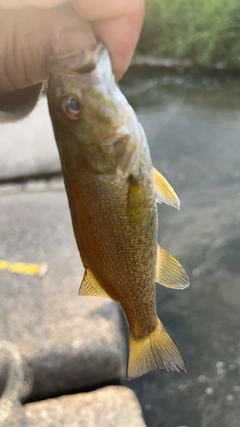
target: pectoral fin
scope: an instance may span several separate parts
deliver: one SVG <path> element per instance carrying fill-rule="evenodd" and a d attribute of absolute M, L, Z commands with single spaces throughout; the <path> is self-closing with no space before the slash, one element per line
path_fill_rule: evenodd
<path fill-rule="evenodd" d="M 156 194 L 156 198 L 159 203 L 165 202 L 164 203 L 166 204 L 176 208 L 179 210 L 180 208 L 180 201 L 177 195 L 172 187 L 164 177 L 154 168 L 153 169 L 153 174 L 152 172 L 153 179 L 153 183 Z"/>
<path fill-rule="evenodd" d="M 161 285 L 169 288 L 181 290 L 186 289 L 189 285 L 189 280 L 187 275 L 181 264 L 166 251 L 158 245 L 157 257 L 156 276 L 156 282 Z"/>
<path fill-rule="evenodd" d="M 83 279 L 79 290 L 78 295 L 85 296 L 98 296 L 107 298 L 111 298 L 99 284 L 93 275 L 90 269 L 86 268 L 85 270 Z"/>
<path fill-rule="evenodd" d="M 127 204 L 128 216 L 128 220 L 131 221 L 136 221 L 136 213 L 137 211 L 138 218 L 143 217 L 141 218 L 145 217 L 148 210 L 149 209 L 148 202 L 146 186 L 144 180 L 145 179 L 139 180 L 135 177 L 132 175 L 129 176 L 128 199 Z"/>

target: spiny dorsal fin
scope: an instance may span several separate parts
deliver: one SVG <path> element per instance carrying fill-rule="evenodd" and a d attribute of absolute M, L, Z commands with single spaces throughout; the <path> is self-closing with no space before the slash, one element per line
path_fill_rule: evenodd
<path fill-rule="evenodd" d="M 166 251 L 158 245 L 157 257 L 156 274 L 156 282 L 161 285 L 169 288 L 181 290 L 186 289 L 189 285 L 189 280 L 187 275 L 181 264 Z"/>
<path fill-rule="evenodd" d="M 78 295 L 85 296 L 98 296 L 107 298 L 111 298 L 109 296 L 99 284 L 93 275 L 90 269 L 86 268 L 85 270 L 83 279 L 79 290 Z"/>
<path fill-rule="evenodd" d="M 161 203 L 163 202 L 166 204 L 176 208 L 179 210 L 180 208 L 180 201 L 177 195 L 172 187 L 164 177 L 154 168 L 153 169 L 153 183 L 156 194 L 156 196 L 157 202 Z"/>

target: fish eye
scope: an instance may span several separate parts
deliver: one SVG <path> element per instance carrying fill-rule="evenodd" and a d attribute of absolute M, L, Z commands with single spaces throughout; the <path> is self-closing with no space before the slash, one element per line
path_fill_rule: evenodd
<path fill-rule="evenodd" d="M 80 103 L 73 97 L 68 97 L 62 101 L 62 107 L 64 111 L 70 119 L 77 120 L 80 118 L 81 114 L 81 110 Z"/>

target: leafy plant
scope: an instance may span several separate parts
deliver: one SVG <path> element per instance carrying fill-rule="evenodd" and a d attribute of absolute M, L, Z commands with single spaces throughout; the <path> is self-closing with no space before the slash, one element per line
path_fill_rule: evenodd
<path fill-rule="evenodd" d="M 180 58 L 190 58 L 197 63 L 203 66 L 211 67 L 217 61 L 221 61 L 230 66 L 240 67 L 240 0 L 146 0 L 146 13 L 145 20 L 137 52 L 140 54 Z"/>

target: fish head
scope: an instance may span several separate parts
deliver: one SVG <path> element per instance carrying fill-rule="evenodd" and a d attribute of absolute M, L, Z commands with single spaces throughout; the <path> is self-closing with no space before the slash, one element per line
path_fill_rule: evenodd
<path fill-rule="evenodd" d="M 129 162 L 125 155 L 133 153 L 136 147 L 136 141 L 131 136 L 132 117 L 136 120 L 131 108 L 115 82 L 111 67 L 111 63 L 107 49 L 100 43 L 94 51 L 82 51 L 65 55 L 56 56 L 51 58 L 48 65 L 50 76 L 48 87 L 48 100 L 50 114 L 59 150 L 73 154 L 78 158 L 78 166 L 81 157 L 87 165 L 100 171 L 115 170 L 119 163 L 125 168 Z"/>

